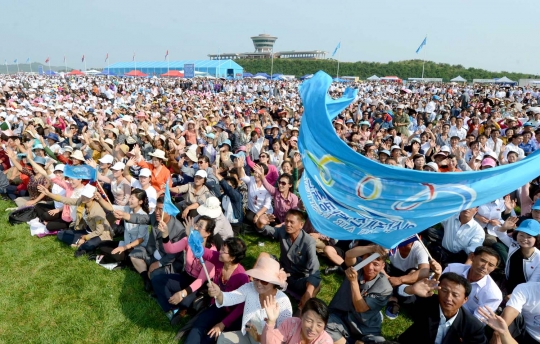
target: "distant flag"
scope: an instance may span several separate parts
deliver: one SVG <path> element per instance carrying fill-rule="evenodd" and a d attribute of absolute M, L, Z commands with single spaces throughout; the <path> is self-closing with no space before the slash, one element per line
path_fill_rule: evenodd
<path fill-rule="evenodd" d="M 18 63 L 18 59 L 15 59 L 14 62 L 16 65 Z"/>
<path fill-rule="evenodd" d="M 136 56 L 134 52 L 133 54 L 133 61 L 135 61 L 135 56 Z"/>
<path fill-rule="evenodd" d="M 340 48 L 340 42 L 339 42 L 334 51 L 332 55 L 332 57 L 335 55 Z"/>
<path fill-rule="evenodd" d="M 7 59 L 5 59 L 5 65 L 7 65 Z"/>
<path fill-rule="evenodd" d="M 30 63 L 30 58 L 27 58 L 26 63 Z"/>
<path fill-rule="evenodd" d="M 165 58 L 166 60 L 169 54 L 168 49 L 166 52 Z"/>
<path fill-rule="evenodd" d="M 45 63 L 49 63 L 50 59 L 48 56 L 47 59 L 46 58 Z"/>
<path fill-rule="evenodd" d="M 66 56 L 64 56 L 64 63 L 66 63 Z"/>
<path fill-rule="evenodd" d="M 108 52 L 106 55 L 105 62 L 107 62 L 109 57 Z"/>
<path fill-rule="evenodd" d="M 85 59 L 85 55 L 83 53 L 82 57 L 82 61 L 83 63 Z"/>
<path fill-rule="evenodd" d="M 427 41 L 427 36 L 426 36 L 416 51 L 416 53 L 420 53 L 418 52 L 426 45 Z"/>

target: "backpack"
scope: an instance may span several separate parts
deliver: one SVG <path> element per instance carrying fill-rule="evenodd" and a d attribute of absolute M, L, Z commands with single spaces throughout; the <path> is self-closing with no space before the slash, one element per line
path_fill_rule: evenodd
<path fill-rule="evenodd" d="M 19 224 L 22 223 L 26 223 L 37 217 L 37 213 L 35 210 L 34 206 L 28 206 L 30 207 L 26 207 L 18 209 L 12 212 L 9 216 L 8 220 L 11 225 Z"/>

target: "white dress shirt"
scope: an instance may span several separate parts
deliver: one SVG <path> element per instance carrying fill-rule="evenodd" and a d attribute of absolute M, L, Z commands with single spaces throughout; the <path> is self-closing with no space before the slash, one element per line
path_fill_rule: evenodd
<path fill-rule="evenodd" d="M 434 343 L 437 344 L 442 344 L 443 340 L 447 333 L 449 328 L 451 327 L 456 318 L 459 313 L 460 310 L 458 308 L 458 312 L 451 318 L 447 320 L 444 315 L 439 305 L 440 315 L 440 320 L 439 324 L 436 338 Z"/>
<path fill-rule="evenodd" d="M 462 225 L 459 219 L 460 212 L 457 214 L 441 222 L 444 229 L 444 236 L 442 242 L 443 247 L 453 253 L 457 253 L 463 250 L 468 254 L 474 252 L 477 246 L 482 246 L 485 239 L 485 235 L 484 231 L 474 218 Z"/>
<path fill-rule="evenodd" d="M 478 212 L 477 214 L 486 218 L 489 220 L 493 220 L 495 219 L 499 221 L 501 225 L 505 222 L 504 221 L 501 216 L 501 214 L 506 208 L 504 204 L 504 199 L 500 198 L 489 203 L 482 205 L 478 207 Z M 494 230 L 494 226 L 491 224 L 485 224 L 477 221 L 479 225 L 487 230 L 488 234 L 493 235 L 491 236 L 496 236 L 496 230 Z"/>
<path fill-rule="evenodd" d="M 502 301 L 502 292 L 491 277 L 492 276 L 487 275 L 475 282 L 471 282 L 472 289 L 467 301 L 462 307 L 463 307 L 476 316 L 480 320 L 484 318 L 478 313 L 478 307 L 482 306 L 483 307 L 487 306 L 494 311 L 497 309 Z M 463 277 L 467 278 L 471 265 L 456 263 L 451 263 L 447 267 L 442 273 L 453 272 Z"/>

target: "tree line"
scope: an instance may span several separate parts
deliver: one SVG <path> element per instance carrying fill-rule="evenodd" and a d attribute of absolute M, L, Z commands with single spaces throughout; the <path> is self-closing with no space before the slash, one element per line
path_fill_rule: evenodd
<path fill-rule="evenodd" d="M 234 61 L 244 68 L 244 72 L 255 74 L 260 72 L 270 74 L 271 70 L 275 74 L 294 75 L 298 77 L 307 74 L 313 74 L 320 70 L 324 71 L 335 78 L 337 71 L 337 61 L 332 59 L 320 60 L 274 59 L 273 69 L 271 65 L 271 59 L 242 59 Z M 423 60 L 408 60 L 404 61 L 383 63 L 373 62 L 340 62 L 339 67 L 339 76 L 357 76 L 361 79 L 365 79 L 373 75 L 381 76 L 397 76 L 403 79 L 421 77 Z M 443 78 L 444 81 L 448 81 L 456 76 L 460 75 L 469 81 L 473 79 L 488 79 L 499 78 L 505 76 L 515 81 L 526 78 L 538 78 L 538 75 L 508 72 L 504 71 L 500 72 L 493 72 L 477 68 L 466 68 L 461 65 L 452 65 L 444 63 L 437 63 L 430 61 L 425 61 L 424 78 Z"/>

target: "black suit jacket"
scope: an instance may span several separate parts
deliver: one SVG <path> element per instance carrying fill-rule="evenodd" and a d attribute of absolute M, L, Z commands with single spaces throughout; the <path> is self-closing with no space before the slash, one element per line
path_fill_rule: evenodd
<path fill-rule="evenodd" d="M 398 339 L 399 343 L 406 344 L 434 344 L 437 335 L 440 318 L 440 314 L 438 296 L 434 295 L 429 298 L 423 298 L 417 297 L 414 307 L 417 311 L 417 316 L 414 317 L 414 322 Z M 472 314 L 462 307 L 443 340 L 442 344 L 457 344 L 461 343 L 472 344 L 487 344 L 487 339 L 484 333 L 484 328 L 481 322 Z"/>

